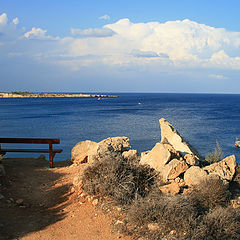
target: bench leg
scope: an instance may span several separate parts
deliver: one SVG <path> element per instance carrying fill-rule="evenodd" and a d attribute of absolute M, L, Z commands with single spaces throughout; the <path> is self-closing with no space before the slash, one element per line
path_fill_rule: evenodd
<path fill-rule="evenodd" d="M 53 151 L 52 146 L 52 144 L 49 144 L 49 148 L 50 152 L 49 153 L 49 167 L 52 168 L 53 168 L 53 159 L 54 155 L 52 149 Z"/>

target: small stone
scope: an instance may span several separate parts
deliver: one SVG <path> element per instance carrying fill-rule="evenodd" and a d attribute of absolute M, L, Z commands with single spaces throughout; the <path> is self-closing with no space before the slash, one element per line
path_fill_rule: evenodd
<path fill-rule="evenodd" d="M 121 207 L 116 207 L 116 209 L 119 213 L 122 209 Z"/>
<path fill-rule="evenodd" d="M 85 194 L 84 192 L 80 194 L 80 197 L 85 197 L 86 196 L 86 192 Z"/>
<path fill-rule="evenodd" d="M 74 187 L 71 187 L 69 193 L 72 194 L 76 191 L 75 190 Z"/>
<path fill-rule="evenodd" d="M 231 200 L 232 207 L 235 209 L 239 208 L 240 206 L 240 204 L 238 204 L 237 200 Z"/>
<path fill-rule="evenodd" d="M 24 199 L 20 199 L 16 200 L 16 202 L 17 205 L 22 205 L 24 201 L 22 200 Z"/>
<path fill-rule="evenodd" d="M 115 225 L 122 224 L 124 224 L 124 222 L 120 220 L 117 220 L 115 223 Z"/>
<path fill-rule="evenodd" d="M 170 231 L 171 236 L 172 235 L 175 235 L 176 234 L 176 230 L 174 230 Z"/>
<path fill-rule="evenodd" d="M 175 180 L 175 182 L 180 183 L 181 180 L 180 177 L 177 177 Z"/>
<path fill-rule="evenodd" d="M 91 196 L 87 196 L 88 203 L 89 201 L 90 203 L 93 199 L 93 197 Z"/>
<path fill-rule="evenodd" d="M 98 204 L 98 199 L 94 199 L 92 202 L 92 205 L 95 206 Z"/>
<path fill-rule="evenodd" d="M 159 227 L 157 223 L 149 223 L 148 225 L 148 229 L 151 231 L 155 231 L 159 230 Z"/>

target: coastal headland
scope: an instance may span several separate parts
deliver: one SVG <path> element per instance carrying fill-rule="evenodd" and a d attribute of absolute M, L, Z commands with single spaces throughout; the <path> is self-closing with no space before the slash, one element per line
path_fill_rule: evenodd
<path fill-rule="evenodd" d="M 67 97 L 76 97 L 74 98 L 81 97 L 91 97 L 102 98 L 117 97 L 119 96 L 113 95 L 95 94 L 86 94 L 68 93 L 42 93 L 24 92 L 0 92 L 0 98 L 48 98 Z"/>

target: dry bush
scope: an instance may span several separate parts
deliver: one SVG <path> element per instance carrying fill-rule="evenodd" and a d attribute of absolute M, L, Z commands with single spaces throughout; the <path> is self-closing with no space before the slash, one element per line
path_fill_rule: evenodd
<path fill-rule="evenodd" d="M 193 233 L 191 240 L 195 240 L 203 240 L 201 239 L 208 240 L 239 240 L 240 238 L 240 217 L 239 212 L 236 211 L 232 208 L 226 208 L 218 207 L 220 208 L 216 208 L 208 213 L 208 214 L 204 216 L 198 228 L 197 227 Z"/>
<path fill-rule="evenodd" d="M 230 198 L 230 193 L 226 184 L 225 186 L 222 181 L 220 179 L 210 178 L 207 180 L 203 180 L 199 185 L 195 186 L 194 190 L 189 194 L 189 198 L 194 205 L 198 208 L 200 214 L 201 213 L 202 213 L 218 206 L 223 206 L 223 207 L 228 205 Z"/>
<path fill-rule="evenodd" d="M 145 165 L 141 165 L 136 161 L 126 161 L 119 152 L 114 154 L 104 156 L 100 161 L 96 161 L 91 165 L 85 169 L 82 179 L 83 181 L 83 188 L 87 193 L 101 197 L 109 197 L 116 201 L 116 204 L 128 204 L 138 195 L 144 197 L 148 192 L 151 187 L 154 183 L 155 178 L 156 174 L 153 169 Z"/>
<path fill-rule="evenodd" d="M 209 163 L 210 164 L 215 163 L 221 161 L 224 157 L 224 155 L 221 148 L 219 143 L 218 142 L 217 140 L 216 142 L 216 147 L 213 152 L 208 153 L 205 158 L 205 161 Z"/>
<path fill-rule="evenodd" d="M 128 225 L 128 231 L 133 234 L 139 237 L 144 236 L 150 239 L 162 239 L 162 236 L 170 235 L 169 234 L 172 230 L 176 230 L 176 235 L 171 237 L 178 237 L 175 239 L 186 239 L 186 237 L 191 235 L 191 232 L 197 227 L 198 214 L 197 210 L 186 197 L 178 195 L 172 197 L 168 197 L 164 196 L 160 193 L 155 192 L 150 194 L 145 198 L 136 199 L 126 212 L 126 216 Z M 149 223 L 155 223 L 159 226 L 159 230 L 155 231 L 149 231 L 148 226 Z"/>
<path fill-rule="evenodd" d="M 236 171 L 233 179 L 230 183 L 229 189 L 233 196 L 233 198 L 235 198 L 239 196 L 240 196 L 240 166 L 239 164 L 236 168 Z"/>

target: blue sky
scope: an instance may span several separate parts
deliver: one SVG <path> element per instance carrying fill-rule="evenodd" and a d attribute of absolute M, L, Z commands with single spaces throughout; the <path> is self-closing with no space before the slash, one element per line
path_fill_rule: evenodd
<path fill-rule="evenodd" d="M 240 93 L 239 77 L 240 73 L 240 16 L 238 12 L 240 8 L 240 1 L 234 0 L 207 0 L 195 1 L 186 0 L 112 1 L 98 1 L 94 0 L 84 1 L 71 0 L 49 1 L 12 0 L 1 2 L 0 11 L 0 63 L 1 85 L 2 91 L 24 90 L 33 91 L 107 92 L 195 92 Z"/>

